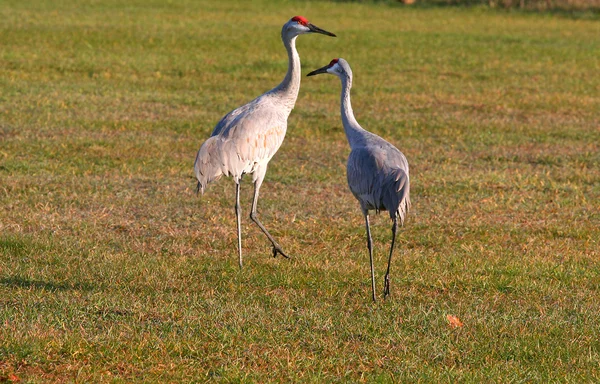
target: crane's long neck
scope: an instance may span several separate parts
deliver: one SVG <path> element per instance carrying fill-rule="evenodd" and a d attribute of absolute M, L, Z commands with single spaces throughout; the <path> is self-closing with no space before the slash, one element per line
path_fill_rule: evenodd
<path fill-rule="evenodd" d="M 282 34 L 282 39 L 288 54 L 289 63 L 288 64 L 288 69 L 285 77 L 281 83 L 271 91 L 288 110 L 288 115 L 294 107 L 299 91 L 301 79 L 301 65 L 299 56 L 295 44 L 297 36 L 294 36 L 290 38 Z"/>
<path fill-rule="evenodd" d="M 366 132 L 355 119 L 351 103 L 350 92 L 352 85 L 352 78 L 343 75 L 341 78 L 342 85 L 341 98 L 341 110 L 342 122 L 344 127 L 345 133 L 351 148 L 364 144 L 365 136 Z"/>

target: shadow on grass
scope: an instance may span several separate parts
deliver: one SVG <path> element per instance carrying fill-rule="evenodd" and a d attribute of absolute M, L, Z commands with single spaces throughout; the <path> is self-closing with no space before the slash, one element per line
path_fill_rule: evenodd
<path fill-rule="evenodd" d="M 54 292 L 55 291 L 67 291 L 71 290 L 90 291 L 96 289 L 93 285 L 86 283 L 58 283 L 27 279 L 20 277 L 8 277 L 6 278 L 0 279 L 0 284 L 9 287 L 31 289 L 41 289 Z"/>

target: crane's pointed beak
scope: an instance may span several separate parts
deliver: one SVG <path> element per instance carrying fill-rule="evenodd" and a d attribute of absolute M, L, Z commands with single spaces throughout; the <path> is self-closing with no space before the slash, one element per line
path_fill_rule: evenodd
<path fill-rule="evenodd" d="M 327 70 L 329 67 L 329 65 L 327 65 L 323 67 L 313 71 L 307 74 L 307 76 L 313 76 L 319 74 L 328 73 Z"/>
<path fill-rule="evenodd" d="M 310 32 L 323 34 L 326 35 L 334 37 L 336 37 L 336 35 L 330 32 L 324 30 L 310 23 L 309 22 L 306 26 L 309 28 Z"/>

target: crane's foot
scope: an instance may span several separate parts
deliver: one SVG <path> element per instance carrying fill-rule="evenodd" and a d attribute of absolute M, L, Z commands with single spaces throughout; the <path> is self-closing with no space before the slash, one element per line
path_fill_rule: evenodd
<path fill-rule="evenodd" d="M 387 275 L 385 276 L 384 287 L 384 299 L 386 299 L 390 294 L 390 283 L 389 276 Z"/>
<path fill-rule="evenodd" d="M 277 257 L 278 254 L 281 254 L 284 258 L 289 259 L 290 259 L 290 257 L 286 255 L 283 251 L 280 246 L 274 245 L 273 248 L 273 256 L 274 258 Z"/>

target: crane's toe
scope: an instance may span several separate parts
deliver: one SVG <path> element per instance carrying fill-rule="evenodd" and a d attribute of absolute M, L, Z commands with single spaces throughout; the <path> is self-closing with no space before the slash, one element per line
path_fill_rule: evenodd
<path fill-rule="evenodd" d="M 281 248 L 282 247 L 274 246 L 273 247 L 273 257 L 277 257 L 278 254 L 281 254 L 284 258 L 289 259 L 291 258 L 285 254 Z"/>

